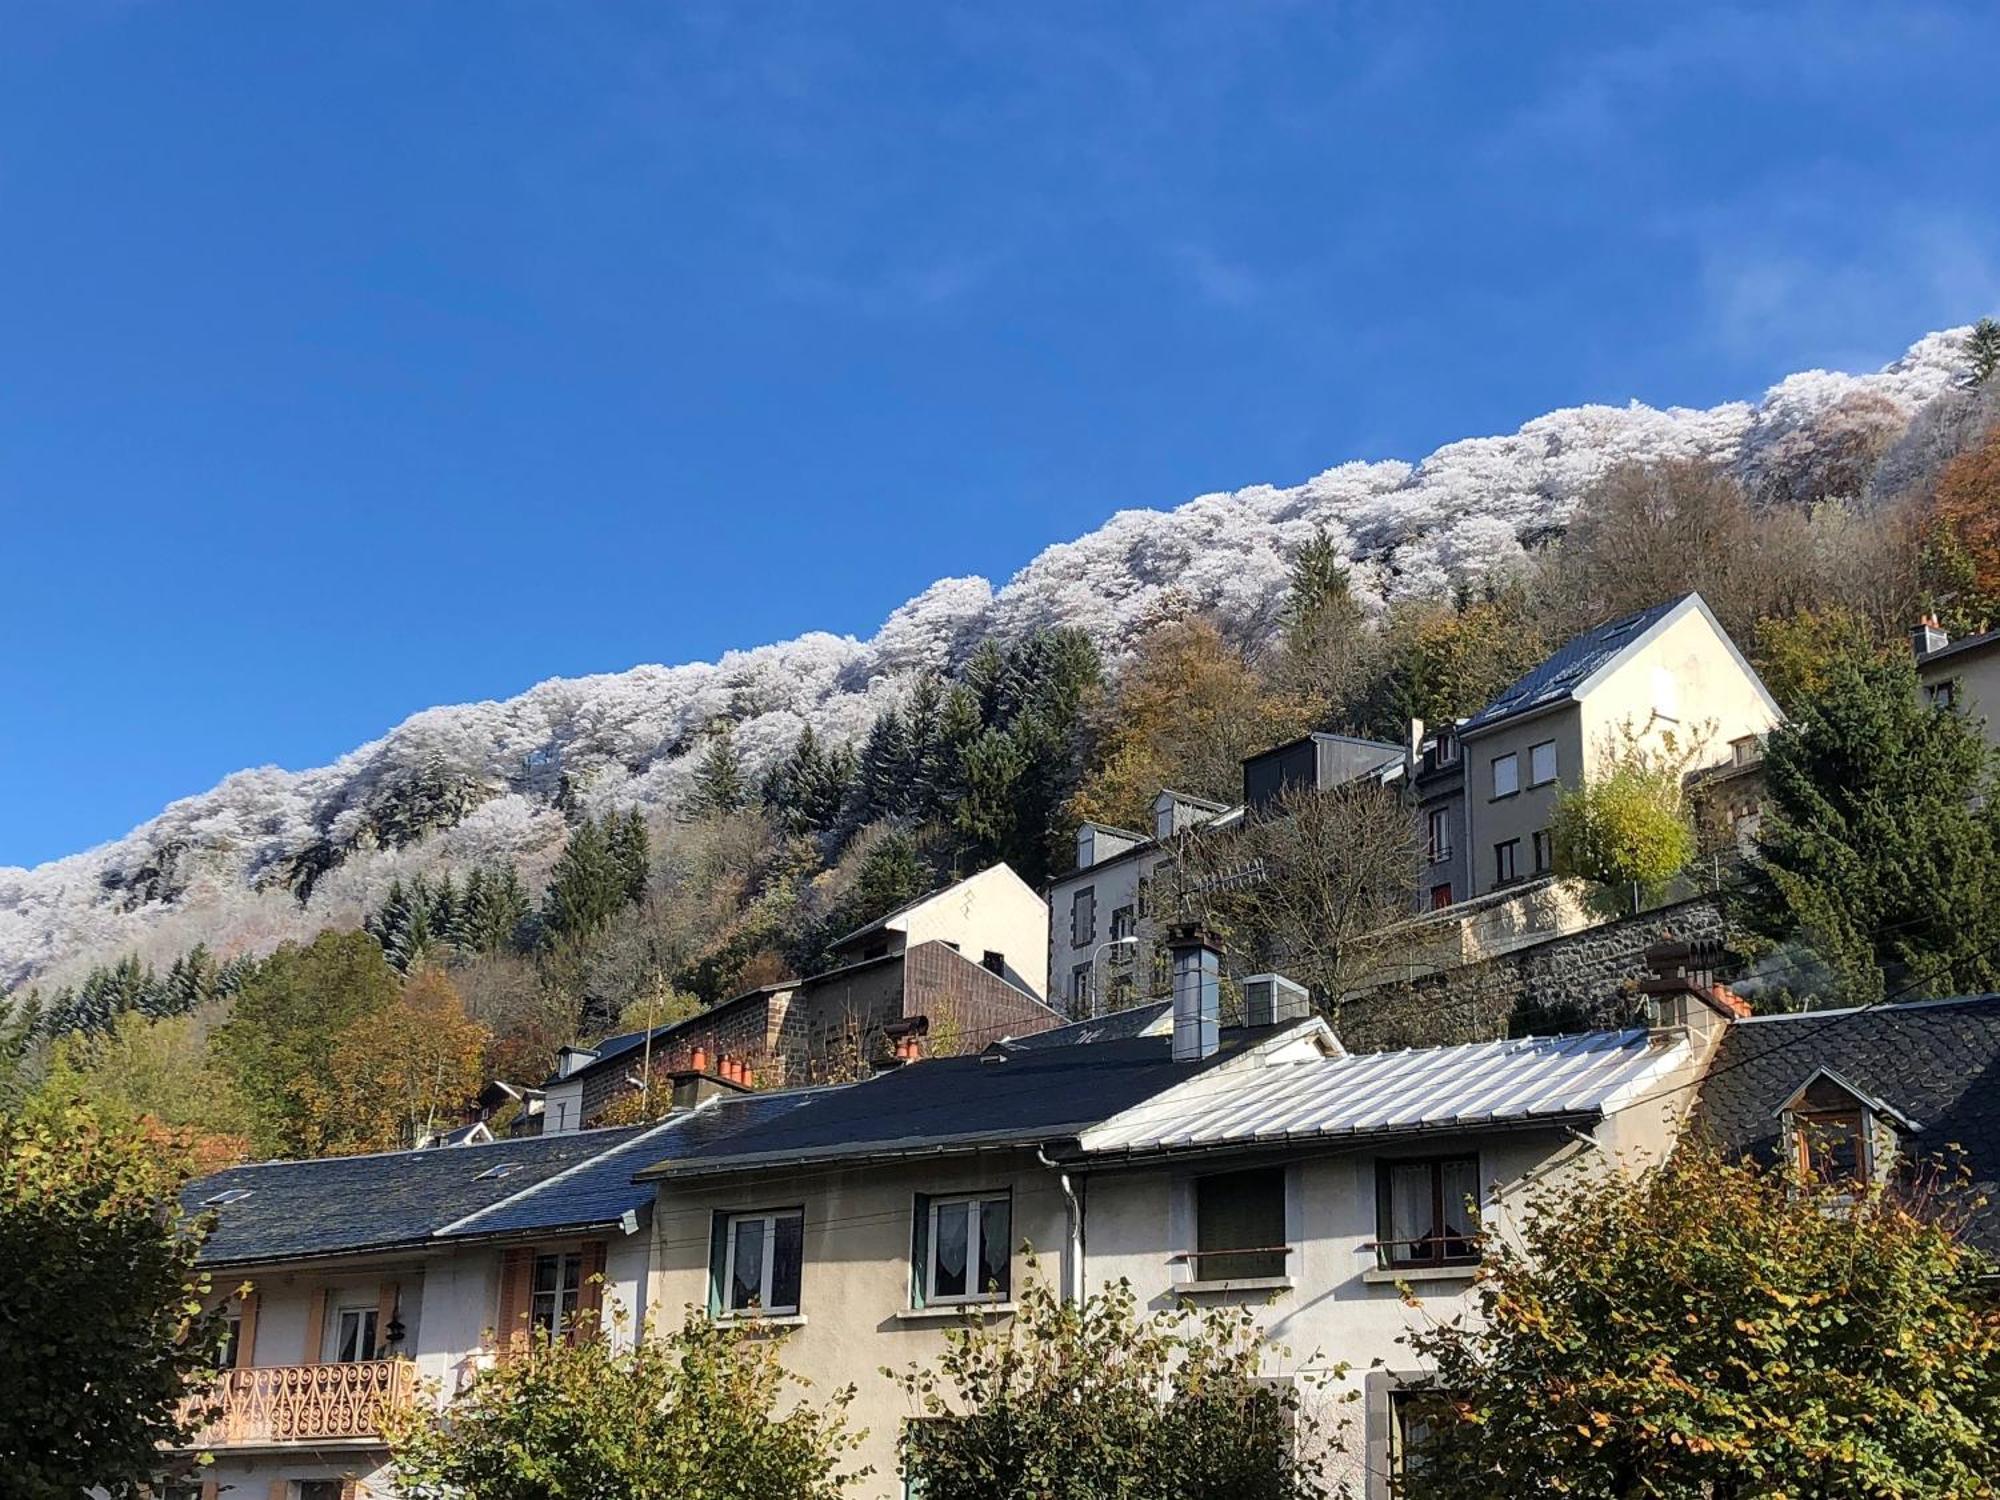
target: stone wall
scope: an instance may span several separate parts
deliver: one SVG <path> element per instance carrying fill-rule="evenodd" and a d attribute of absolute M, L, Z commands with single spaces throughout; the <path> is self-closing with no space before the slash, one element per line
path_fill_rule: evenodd
<path fill-rule="evenodd" d="M 1702 895 L 1560 936 L 1484 960 L 1361 991 L 1342 1004 L 1335 1024 L 1344 1044 L 1357 1052 L 1452 1044 L 1529 1034 L 1550 1034 L 1637 1024 L 1645 1011 L 1636 984 L 1648 971 L 1643 955 L 1647 946 L 1664 939 L 1725 938 L 1725 918 L 1714 896 Z"/>

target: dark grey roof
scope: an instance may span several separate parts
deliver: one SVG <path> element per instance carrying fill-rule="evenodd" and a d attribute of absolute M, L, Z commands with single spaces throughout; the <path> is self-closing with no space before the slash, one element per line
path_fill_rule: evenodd
<path fill-rule="evenodd" d="M 460 1238 L 586 1227 L 616 1223 L 627 1211 L 644 1214 L 657 1192 L 651 1184 L 634 1182 L 634 1175 L 666 1152 L 705 1148 L 730 1133 L 782 1117 L 803 1104 L 818 1090 L 720 1096 L 694 1110 L 672 1116 L 651 1130 L 635 1134 L 588 1161 L 449 1226 L 441 1237 Z"/>
<path fill-rule="evenodd" d="M 635 1172 L 674 1150 L 709 1148 L 730 1132 L 769 1122 L 797 1108 L 817 1091 L 803 1091 L 725 1096 L 648 1125 L 528 1137 L 464 1147 L 254 1164 L 233 1168 L 189 1184 L 181 1196 L 191 1209 L 224 1193 L 247 1190 L 247 1196 L 215 1207 L 218 1224 L 203 1251 L 204 1263 L 229 1264 L 403 1248 L 452 1240 L 615 1225 L 626 1212 L 648 1213 L 656 1190 L 634 1180 Z M 483 1175 L 504 1164 L 510 1168 L 502 1176 Z"/>
<path fill-rule="evenodd" d="M 229 1191 L 248 1190 L 247 1197 L 218 1207 L 219 1222 L 203 1251 L 204 1262 L 267 1260 L 350 1252 L 420 1243 L 456 1220 L 498 1203 L 644 1133 L 644 1126 L 506 1139 L 481 1145 L 306 1160 L 262 1162 L 232 1168 L 188 1184 L 181 1197 L 190 1208 Z M 502 1163 L 512 1166 L 502 1177 L 482 1176 Z"/>
<path fill-rule="evenodd" d="M 2000 1201 L 2000 994 L 1859 1009 L 1752 1018 L 1730 1026 L 1700 1092 L 1696 1123 L 1727 1152 L 1775 1162 L 1782 1146 L 1778 1110 L 1823 1067 L 1912 1120 L 1920 1129 L 1904 1138 L 1904 1150 L 1922 1160 L 1958 1147 L 1982 1195 Z M 2000 1251 L 2000 1212 L 1989 1208 L 1977 1220 L 1971 1237 L 1989 1250 Z"/>
<path fill-rule="evenodd" d="M 1046 1045 L 1041 1037 L 991 1047 L 979 1055 L 928 1060 L 886 1072 L 863 1082 L 824 1091 L 781 1117 L 686 1151 L 664 1150 L 649 1175 L 676 1177 L 775 1167 L 954 1151 L 1066 1139 L 1270 1037 L 1272 1028 L 1226 1030 L 1216 1057 L 1192 1064 L 1172 1061 L 1170 1037 L 1125 1036 L 1071 1045 Z"/>
<path fill-rule="evenodd" d="M 1916 663 L 1920 670 L 1962 654 L 1975 654 L 1989 647 L 2000 645 L 2000 630 L 1990 630 L 1982 633 L 1953 640 L 1937 650 L 1916 655 Z"/>
<path fill-rule="evenodd" d="M 1458 731 L 1462 737 L 1510 719 L 1566 700 L 1582 682 L 1610 663 L 1653 627 L 1695 595 L 1688 595 L 1609 622 L 1573 638 L 1461 724 Z"/>

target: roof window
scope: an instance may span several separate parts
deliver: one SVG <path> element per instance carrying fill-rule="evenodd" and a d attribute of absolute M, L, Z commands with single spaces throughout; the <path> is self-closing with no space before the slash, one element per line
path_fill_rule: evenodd
<path fill-rule="evenodd" d="M 251 1196 L 254 1190 L 245 1188 L 231 1188 L 223 1191 L 201 1201 L 200 1206 L 204 1208 L 220 1207 L 239 1202 Z"/>
<path fill-rule="evenodd" d="M 520 1163 L 512 1161 L 502 1161 L 475 1175 L 474 1181 L 501 1180 L 519 1169 Z"/>

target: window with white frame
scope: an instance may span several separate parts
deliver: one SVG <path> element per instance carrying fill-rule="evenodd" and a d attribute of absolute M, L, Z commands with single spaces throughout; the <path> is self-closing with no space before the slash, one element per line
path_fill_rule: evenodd
<path fill-rule="evenodd" d="M 1497 799 L 1514 795 L 1519 791 L 1519 762 L 1517 753 L 1510 752 L 1493 758 L 1491 764 L 1492 797 Z"/>
<path fill-rule="evenodd" d="M 790 1316 L 800 1311 L 803 1250 L 803 1213 L 801 1208 L 731 1215 L 724 1236 L 723 1313 L 734 1316 Z"/>
<path fill-rule="evenodd" d="M 539 1332 L 551 1338 L 557 1337 L 572 1325 L 577 1310 L 582 1284 L 582 1257 L 579 1252 L 538 1254 L 535 1258 L 530 1297 L 531 1324 Z"/>
<path fill-rule="evenodd" d="M 1554 782 L 1558 775 L 1556 741 L 1550 740 L 1533 745 L 1529 752 L 1530 787 L 1537 787 Z"/>
<path fill-rule="evenodd" d="M 923 1306 L 1007 1299 L 1011 1294 L 1011 1194 L 997 1193 L 919 1199 L 918 1206 L 918 1288 Z"/>
<path fill-rule="evenodd" d="M 1433 864 L 1448 862 L 1452 854 L 1450 827 L 1450 811 L 1446 808 L 1429 809 L 1426 815 L 1426 844 L 1428 861 Z"/>
<path fill-rule="evenodd" d="M 377 1309 L 374 1305 L 342 1307 L 336 1311 L 334 1361 L 341 1363 L 364 1362 L 375 1360 L 377 1352 Z"/>
<path fill-rule="evenodd" d="M 1277 1278 L 1287 1270 L 1286 1197 L 1284 1169 L 1275 1167 L 1216 1174 L 1195 1180 L 1196 1251 L 1193 1279 L 1205 1282 L 1212 1281 Z"/>
<path fill-rule="evenodd" d="M 1495 884 L 1506 884 L 1518 879 L 1519 839 L 1512 839 L 1495 843 Z"/>
<path fill-rule="evenodd" d="M 1550 873 L 1553 867 L 1553 851 L 1552 832 L 1548 829 L 1542 829 L 1534 832 L 1532 836 L 1532 849 L 1533 871 L 1536 875 Z"/>
<path fill-rule="evenodd" d="M 218 1369 L 231 1369 L 237 1364 L 241 1345 L 242 1319 L 240 1310 L 232 1310 L 226 1314 L 224 1338 L 217 1352 L 216 1365 Z"/>
<path fill-rule="evenodd" d="M 1450 1419 L 1451 1404 L 1443 1395 L 1432 1391 L 1411 1390 L 1393 1392 L 1390 1397 L 1391 1412 L 1390 1437 L 1390 1472 L 1398 1479 L 1422 1474 L 1426 1455 L 1439 1431 Z"/>

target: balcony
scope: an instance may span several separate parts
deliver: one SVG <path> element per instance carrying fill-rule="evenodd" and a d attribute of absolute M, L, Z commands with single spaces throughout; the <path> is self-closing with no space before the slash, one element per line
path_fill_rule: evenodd
<path fill-rule="evenodd" d="M 226 1371 L 209 1394 L 184 1398 L 181 1408 L 183 1418 L 208 1419 L 187 1444 L 192 1448 L 252 1447 L 290 1444 L 380 1440 L 383 1416 L 413 1399 L 418 1387 L 417 1367 L 407 1359 L 244 1368 Z"/>

